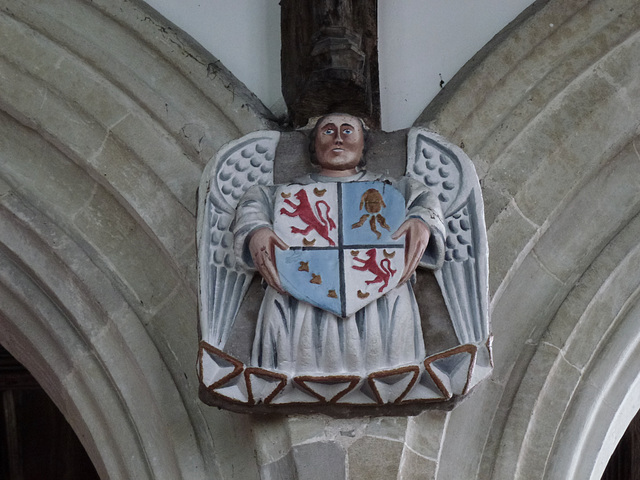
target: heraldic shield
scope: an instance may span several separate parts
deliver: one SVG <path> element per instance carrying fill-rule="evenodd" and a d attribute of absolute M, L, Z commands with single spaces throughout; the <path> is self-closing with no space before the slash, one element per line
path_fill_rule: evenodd
<path fill-rule="evenodd" d="M 291 247 L 287 250 L 276 249 L 276 263 L 283 288 L 294 297 L 342 317 L 348 317 L 397 286 L 404 269 L 404 237 L 394 241 L 391 236 L 405 220 L 405 200 L 401 193 L 388 183 L 372 182 L 317 183 L 308 185 L 292 184 L 278 187 L 274 208 L 274 232 Z"/>

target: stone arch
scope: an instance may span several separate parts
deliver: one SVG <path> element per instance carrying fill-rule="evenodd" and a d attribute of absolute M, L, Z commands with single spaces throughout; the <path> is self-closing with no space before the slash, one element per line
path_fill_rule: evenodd
<path fill-rule="evenodd" d="M 211 57 L 138 2 L 52 0 L 39 3 L 5 0 L 0 11 L 2 89 L 0 98 L 0 341 L 34 373 L 80 435 L 101 475 L 116 478 L 258 478 L 258 472 L 295 472 L 297 460 L 315 458 L 320 444 L 328 458 L 348 452 L 350 468 L 372 468 L 365 455 L 389 450 L 398 457 L 393 469 L 406 478 L 427 473 L 432 478 L 595 478 L 635 409 L 638 306 L 637 248 L 639 189 L 629 181 L 638 177 L 638 52 L 640 7 L 632 0 L 538 1 L 478 55 L 417 120 L 465 147 L 476 163 L 484 188 L 491 252 L 491 285 L 496 364 L 494 377 L 451 413 L 429 412 L 408 420 L 315 422 L 325 429 L 317 437 L 312 420 L 255 421 L 259 467 L 245 459 L 254 457 L 250 420 L 200 405 L 196 397 L 195 193 L 203 166 L 221 145 L 248 132 L 267 126 L 268 111 Z M 347 424 L 346 433 L 365 431 L 343 450 L 325 440 Z"/>
<path fill-rule="evenodd" d="M 639 72 L 640 11 L 635 1 L 559 1 L 537 2 L 472 60 L 453 83 L 417 120 L 459 143 L 463 143 L 477 165 L 485 197 L 490 248 L 490 281 L 496 369 L 492 381 L 480 387 L 475 397 L 452 412 L 444 429 L 438 478 L 487 478 L 502 479 L 565 478 L 570 479 L 599 478 L 611 452 L 639 405 L 627 391 L 637 391 L 638 372 L 633 353 L 637 348 L 637 299 L 638 279 L 629 262 L 637 261 L 637 228 L 640 205 L 638 139 L 640 112 L 635 108 L 640 94 Z M 453 461 L 461 450 L 477 453 L 466 463 Z"/>
<path fill-rule="evenodd" d="M 214 59 L 141 2 L 75 1 L 30 2 L 9 0 L 0 7 L 0 36 L 4 45 L 0 60 L 0 73 L 3 79 L 0 104 L 0 342 L 33 373 L 75 429 L 103 478 L 223 478 L 231 468 L 256 477 L 256 465 L 232 460 L 253 455 L 248 421 L 202 406 L 197 399 L 196 357 L 197 347 L 197 314 L 195 262 L 195 198 L 202 168 L 221 145 L 245 133 L 270 126 L 268 110 Z M 209 429 L 208 423 L 227 433 L 224 442 Z"/>

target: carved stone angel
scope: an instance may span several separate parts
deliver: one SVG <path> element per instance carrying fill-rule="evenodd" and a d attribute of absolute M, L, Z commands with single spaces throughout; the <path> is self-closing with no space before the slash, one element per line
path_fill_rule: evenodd
<path fill-rule="evenodd" d="M 199 215 L 201 340 L 200 359 L 201 397 L 209 403 L 241 411 L 325 412 L 333 414 L 418 412 L 430 402 L 444 401 L 463 394 L 491 371 L 487 305 L 487 262 L 486 239 L 479 186 L 472 165 L 461 151 L 422 129 L 410 132 L 407 175 L 396 179 L 364 170 L 365 127 L 360 119 L 346 114 L 331 114 L 319 119 L 311 134 L 311 159 L 320 169 L 283 186 L 272 186 L 272 164 L 279 135 L 275 132 L 256 132 L 224 148 L 205 173 Z M 436 270 L 459 345 L 431 355 L 426 353 L 420 312 L 414 291 L 415 268 L 419 265 Z M 250 358 L 241 360 L 229 353 L 231 331 L 255 269 L 267 284 L 257 317 Z"/>

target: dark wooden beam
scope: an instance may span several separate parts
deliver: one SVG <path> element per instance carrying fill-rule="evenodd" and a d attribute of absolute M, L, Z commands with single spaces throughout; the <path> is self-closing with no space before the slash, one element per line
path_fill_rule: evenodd
<path fill-rule="evenodd" d="M 304 126 L 311 117 L 332 112 L 342 112 L 360 116 L 372 127 L 377 128 L 380 124 L 380 110 L 377 49 L 377 0 L 281 0 L 281 18 L 282 48 L 281 59 L 283 95 L 289 111 L 289 117 L 294 127 Z"/>

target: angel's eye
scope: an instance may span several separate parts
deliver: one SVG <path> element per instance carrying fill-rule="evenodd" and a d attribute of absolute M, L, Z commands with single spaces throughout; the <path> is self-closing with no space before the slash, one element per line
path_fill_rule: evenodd
<path fill-rule="evenodd" d="M 326 135 L 331 135 L 335 133 L 335 130 L 331 128 L 327 128 L 329 129 L 324 130 L 323 134 Z"/>
<path fill-rule="evenodd" d="M 353 133 L 353 130 L 349 128 L 345 128 L 344 130 L 343 128 L 343 134 L 349 135 Z"/>

